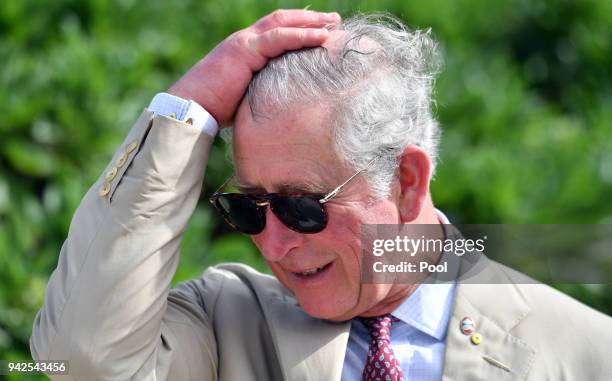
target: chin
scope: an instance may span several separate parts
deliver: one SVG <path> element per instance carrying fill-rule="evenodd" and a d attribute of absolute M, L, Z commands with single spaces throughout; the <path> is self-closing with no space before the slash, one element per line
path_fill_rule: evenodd
<path fill-rule="evenodd" d="M 351 319 L 350 312 L 353 306 L 353 303 L 346 303 L 338 302 L 334 303 L 329 297 L 325 298 L 301 297 L 296 294 L 296 298 L 301 308 L 309 315 L 316 318 L 334 321 L 343 321 Z"/>
<path fill-rule="evenodd" d="M 337 311 L 333 310 L 329 310 L 316 307 L 314 308 L 309 308 L 304 306 L 300 304 L 303 310 L 310 316 L 320 319 L 335 321 L 341 321 L 349 319 L 341 318 L 347 313 L 345 312 Z"/>
<path fill-rule="evenodd" d="M 315 288 L 300 287 L 287 279 L 287 275 L 281 270 L 271 267 L 277 278 L 284 287 L 290 291 L 297 301 L 300 306 L 308 315 L 316 318 L 334 321 L 342 321 L 351 319 L 353 316 L 350 315 L 357 303 L 359 298 L 358 293 L 353 293 L 349 290 L 343 287 L 330 286 L 330 284 L 342 284 L 342 282 L 331 282 Z"/>

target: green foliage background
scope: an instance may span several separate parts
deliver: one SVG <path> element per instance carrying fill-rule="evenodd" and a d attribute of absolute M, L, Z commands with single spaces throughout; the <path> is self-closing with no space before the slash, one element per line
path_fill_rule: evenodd
<path fill-rule="evenodd" d="M 344 17 L 359 11 L 387 11 L 404 19 L 413 28 L 432 28 L 444 55 L 445 67 L 436 86 L 437 112 L 444 130 L 441 162 L 432 188 L 435 204 L 457 223 L 612 223 L 612 6 L 612 1 L 553 1 L 509 0 L 351 1 L 150 1 L 61 0 L 53 1 L 0 1 L 0 269 L 0 359 L 29 359 L 28 341 L 33 317 L 42 303 L 47 280 L 54 267 L 72 215 L 85 191 L 96 179 L 142 109 L 158 91 L 162 91 L 223 38 L 276 8 L 302 8 L 310 3 L 312 9 L 340 11 Z M 184 239 L 181 263 L 174 281 L 197 277 L 206 266 L 221 261 L 244 261 L 264 271 L 266 266 L 246 237 L 231 234 L 215 216 L 203 196 Z M 610 285 L 555 285 L 584 302 L 608 314 L 612 313 L 612 289 Z M 218 141 L 209 165 L 206 181 L 206 197 L 231 171 L 222 144 Z"/>

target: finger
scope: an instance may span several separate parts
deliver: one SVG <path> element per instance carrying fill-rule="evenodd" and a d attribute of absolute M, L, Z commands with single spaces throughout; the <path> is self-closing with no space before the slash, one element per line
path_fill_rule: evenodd
<path fill-rule="evenodd" d="M 329 30 L 322 28 L 275 28 L 253 38 L 250 42 L 253 49 L 262 56 L 268 58 L 272 58 L 280 55 L 286 51 L 297 50 L 303 48 L 320 46 L 325 42 L 329 35 Z"/>
<path fill-rule="evenodd" d="M 279 27 L 311 27 L 309 28 L 323 27 L 327 25 L 335 25 L 339 23 L 341 19 L 340 15 L 336 12 L 326 13 L 307 10 L 300 10 L 293 9 L 289 10 L 278 10 L 262 18 L 252 26 L 260 33 Z"/>

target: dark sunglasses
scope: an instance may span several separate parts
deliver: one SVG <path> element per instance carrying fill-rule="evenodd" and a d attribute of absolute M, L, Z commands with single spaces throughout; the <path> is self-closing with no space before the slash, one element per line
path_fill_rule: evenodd
<path fill-rule="evenodd" d="M 328 222 L 328 215 L 324 205 L 335 197 L 344 187 L 358 175 L 370 167 L 375 159 L 364 168 L 358 171 L 328 194 L 304 193 L 291 193 L 285 194 L 279 193 L 257 194 L 225 193 L 219 193 L 234 176 L 225 181 L 217 191 L 211 196 L 210 201 L 231 227 L 242 233 L 252 235 L 259 234 L 264 230 L 266 223 L 266 208 L 268 204 L 275 216 L 286 226 L 290 229 L 303 234 L 309 234 L 321 232 L 326 226 Z"/>

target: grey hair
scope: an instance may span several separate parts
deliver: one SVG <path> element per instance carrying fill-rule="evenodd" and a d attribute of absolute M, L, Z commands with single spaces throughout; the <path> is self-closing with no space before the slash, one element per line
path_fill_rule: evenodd
<path fill-rule="evenodd" d="M 289 52 L 270 61 L 265 68 L 256 74 L 248 87 L 246 98 L 254 116 L 290 107 L 296 102 L 322 102 L 328 104 L 332 110 L 330 124 L 336 152 L 341 159 L 357 170 L 363 168 L 375 158 L 374 162 L 367 172 L 367 178 L 374 193 L 378 198 L 388 197 L 395 173 L 405 148 L 410 145 L 415 145 L 423 149 L 429 156 L 433 176 L 438 155 L 440 129 L 432 111 L 432 91 L 439 64 L 436 42 L 432 39 L 430 30 L 410 30 L 397 18 L 385 14 L 356 15 L 342 22 L 338 28 L 346 33 L 339 49 L 331 52 L 321 47 Z"/>

